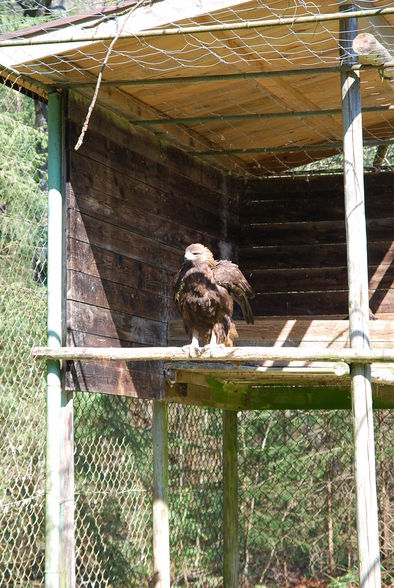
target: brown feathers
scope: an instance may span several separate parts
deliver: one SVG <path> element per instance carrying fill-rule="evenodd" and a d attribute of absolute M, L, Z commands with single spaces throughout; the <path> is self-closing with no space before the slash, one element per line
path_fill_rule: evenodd
<path fill-rule="evenodd" d="M 184 262 L 174 281 L 174 299 L 183 319 L 186 332 L 196 346 L 199 339 L 204 343 L 232 345 L 234 340 L 238 337 L 234 324 L 231 319 L 233 312 L 233 299 L 240 305 L 245 321 L 253 324 L 253 315 L 249 302 L 249 298 L 253 298 L 253 293 L 249 284 L 236 264 L 227 260 L 216 261 L 209 249 L 199 243 L 188 246 L 185 252 Z"/>

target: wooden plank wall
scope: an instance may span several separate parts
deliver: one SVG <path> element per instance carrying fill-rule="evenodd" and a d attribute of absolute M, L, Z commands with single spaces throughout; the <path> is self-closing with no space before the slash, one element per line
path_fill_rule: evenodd
<path fill-rule="evenodd" d="M 131 125 L 111 114 L 95 109 L 82 148 L 77 152 L 73 150 L 89 105 L 74 96 L 68 102 L 66 148 L 67 170 L 67 312 L 68 344 L 79 346 L 165 346 L 167 342 L 167 324 L 170 316 L 176 316 L 170 290 L 172 278 L 182 262 L 184 247 L 193 242 L 202 242 L 212 248 L 216 255 L 226 253 L 235 258 L 238 235 L 238 196 L 231 187 L 230 179 L 217 170 L 193 159 L 177 148 L 163 145 L 152 135 L 144 131 L 132 129 Z M 161 368 L 158 364 L 87 363 L 74 362 L 68 371 L 67 385 L 70 390 L 85 390 L 160 399 L 162 392 Z"/>
<path fill-rule="evenodd" d="M 241 217 L 239 262 L 257 294 L 253 304 L 255 314 L 260 316 L 315 317 L 343 319 L 347 317 L 347 295 L 346 239 L 345 231 L 342 176 L 299 178 L 274 179 L 249 182 L 240 205 Z M 370 291 L 370 309 L 377 318 L 388 318 L 394 311 L 394 197 L 394 173 L 380 173 L 367 175 L 365 179 Z"/>

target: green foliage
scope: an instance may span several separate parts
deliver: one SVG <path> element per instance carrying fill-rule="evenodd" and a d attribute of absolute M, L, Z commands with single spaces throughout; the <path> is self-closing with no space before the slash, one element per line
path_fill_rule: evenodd
<path fill-rule="evenodd" d="M 193 407 L 169 406 L 169 492 L 170 500 L 171 556 L 174 580 L 173 586 L 188 584 L 189 579 L 192 586 L 221 586 L 223 552 L 222 547 L 222 522 L 223 517 L 222 500 L 221 446 L 222 432 L 222 422 L 221 411 Z"/>
<path fill-rule="evenodd" d="M 12 279 L 13 283 L 31 287 L 32 281 L 43 281 L 45 268 L 46 248 L 46 165 L 47 133 L 45 129 L 36 129 L 34 125 L 34 101 L 4 86 L 0 86 L 0 152 L 4 154 L 0 164 L 0 279 L 4 275 L 6 266 L 12 263 Z M 14 263 L 16 255 L 20 263 Z"/>
<path fill-rule="evenodd" d="M 240 525 L 243 548 L 243 566 L 247 566 L 249 579 L 252 583 L 264 580 L 268 583 L 285 582 L 286 568 L 302 576 L 319 576 L 328 556 L 328 539 L 326 531 L 329 519 L 335 529 L 335 562 L 338 570 L 346 569 L 348 550 L 352 548 L 347 527 L 346 509 L 352 510 L 352 494 L 343 495 L 341 486 L 352 477 L 351 426 L 347 429 L 344 421 L 350 416 L 346 412 L 307 412 L 295 411 L 261 412 L 246 412 L 240 429 L 239 450 L 242 457 L 240 477 L 242 481 L 240 486 L 241 516 Z M 327 512 L 327 497 L 330 490 L 332 503 L 331 512 Z M 337 428 L 344 433 L 340 439 L 335 432 Z"/>
<path fill-rule="evenodd" d="M 343 576 L 333 579 L 329 584 L 329 588 L 354 588 L 358 586 L 358 572 L 356 569 L 352 569 L 352 570 Z"/>
<path fill-rule="evenodd" d="M 330 172 L 342 173 L 343 167 L 343 154 L 342 152 L 330 157 L 315 161 L 309 164 L 298 167 L 293 171 L 302 172 L 321 172 L 332 173 Z M 366 170 L 370 170 L 374 168 L 374 162 L 378 147 L 370 146 L 364 148 L 364 166 Z M 387 152 L 381 165 L 387 168 L 394 166 L 394 146 L 392 143 L 388 148 Z"/>
<path fill-rule="evenodd" d="M 37 0 L 26 0 L 25 2 L 14 0 L 2 0 L 0 10 L 0 33 L 19 30 L 25 28 L 29 28 L 35 25 L 48 21 L 52 16 L 45 10 L 45 1 Z M 46 2 L 50 5 L 50 0 Z"/>

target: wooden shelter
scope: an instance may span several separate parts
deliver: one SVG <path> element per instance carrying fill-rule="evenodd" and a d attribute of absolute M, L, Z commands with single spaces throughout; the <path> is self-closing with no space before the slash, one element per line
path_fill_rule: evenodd
<path fill-rule="evenodd" d="M 72 502 L 72 390 L 145 397 L 154 400 L 155 489 L 155 586 L 169 586 L 166 468 L 166 402 L 178 402 L 223 408 L 225 428 L 225 586 L 237 586 L 236 410 L 283 408 L 349 408 L 353 405 L 355 423 L 360 567 L 362 586 L 379 586 L 379 568 L 371 395 L 375 407 L 394 407 L 394 363 L 393 204 L 393 171 L 366 175 L 364 208 L 360 89 L 363 94 L 363 127 L 365 144 L 385 145 L 394 140 L 393 88 L 380 82 L 375 67 L 361 70 L 350 46 L 358 27 L 348 10 L 358 15 L 361 29 L 375 32 L 383 43 L 394 24 L 394 10 L 382 1 L 369 2 L 367 15 L 361 6 L 334 13 L 332 3 L 322 1 L 314 15 L 278 0 L 274 12 L 258 1 L 224 0 L 189 2 L 168 0 L 147 6 L 133 1 L 101 12 L 62 19 L 0 38 L 0 72 L 4 80 L 49 100 L 49 292 L 49 346 L 34 353 L 49 360 L 48 416 L 47 585 L 73 585 Z M 236 259 L 257 293 L 252 306 L 257 319 L 253 328 L 239 323 L 239 348 L 191 360 L 178 348 L 186 341 L 171 298 L 171 278 L 181 263 L 183 250 L 190 242 L 204 242 L 219 256 Z M 344 139 L 345 183 L 340 175 L 277 176 L 281 172 L 341 152 Z M 103 79 L 81 148 L 75 150 L 99 75 Z M 64 439 L 60 441 L 57 412 L 61 405 Z M 59 572 L 59 547 L 69 555 Z M 59 516 L 59 493 L 65 511 Z M 67 472 L 67 484 L 58 474 Z"/>

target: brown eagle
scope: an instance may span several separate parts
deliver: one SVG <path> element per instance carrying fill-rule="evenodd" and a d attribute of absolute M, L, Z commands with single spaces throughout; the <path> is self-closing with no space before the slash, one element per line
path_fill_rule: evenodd
<path fill-rule="evenodd" d="M 254 319 L 249 301 L 254 295 L 250 285 L 236 264 L 228 260 L 215 260 L 211 251 L 202 244 L 196 243 L 188 246 L 185 251 L 184 262 L 174 280 L 174 300 L 182 316 L 186 333 L 191 339 L 191 344 L 185 347 L 189 350 L 190 355 L 197 355 L 200 341 L 207 346 L 222 345 L 233 346 L 233 342 L 238 336 L 235 326 L 231 319 L 233 312 L 233 300 L 237 302 L 247 323 L 253 323 Z"/>

